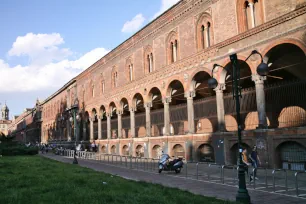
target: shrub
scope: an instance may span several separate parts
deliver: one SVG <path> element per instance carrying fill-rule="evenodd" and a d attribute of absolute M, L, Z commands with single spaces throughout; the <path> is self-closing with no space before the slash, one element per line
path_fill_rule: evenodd
<path fill-rule="evenodd" d="M 19 145 L 17 146 L 6 146 L 2 148 L 0 146 L 0 154 L 4 156 L 8 156 L 25 155 L 34 155 L 38 154 L 38 150 L 39 151 L 37 147 L 27 147 Z"/>

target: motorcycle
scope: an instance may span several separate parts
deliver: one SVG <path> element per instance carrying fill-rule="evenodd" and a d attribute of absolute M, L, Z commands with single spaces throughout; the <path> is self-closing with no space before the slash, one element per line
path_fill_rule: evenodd
<path fill-rule="evenodd" d="M 175 171 L 175 173 L 180 173 L 180 172 L 183 167 L 183 163 L 182 158 L 174 159 L 173 161 L 169 161 L 170 156 L 167 154 L 162 154 L 158 164 L 159 168 L 158 172 L 161 173 L 163 171 Z"/>

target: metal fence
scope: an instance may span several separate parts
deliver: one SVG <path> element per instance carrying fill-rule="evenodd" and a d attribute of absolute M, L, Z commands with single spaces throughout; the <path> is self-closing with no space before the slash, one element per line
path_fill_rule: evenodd
<path fill-rule="evenodd" d="M 263 190 L 271 192 L 306 198 L 306 171 L 294 171 L 283 169 L 276 169 L 258 168 L 256 169 L 250 168 L 246 170 L 247 187 L 250 188 Z M 215 163 L 203 162 L 184 162 L 184 165 L 180 174 L 175 174 L 175 176 L 183 177 L 187 179 L 192 179 L 206 181 L 214 183 L 224 184 L 238 186 L 238 175 L 239 167 L 236 165 L 223 165 Z M 80 159 L 91 160 L 130 169 L 152 172 L 158 173 L 158 159 L 139 157 L 125 156 L 110 154 L 105 154 L 82 151 L 77 151 L 76 156 Z M 60 155 L 70 158 L 74 158 L 74 150 L 64 150 Z M 252 182 L 249 178 L 254 175 L 255 171 L 259 181 L 254 176 Z M 170 172 L 166 172 L 170 175 L 175 173 Z"/>

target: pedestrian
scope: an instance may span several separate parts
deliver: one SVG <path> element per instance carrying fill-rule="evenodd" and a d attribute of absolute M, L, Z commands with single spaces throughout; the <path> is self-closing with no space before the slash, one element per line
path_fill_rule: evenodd
<path fill-rule="evenodd" d="M 247 149 L 243 149 L 242 154 L 242 161 L 245 165 L 245 170 L 248 176 L 249 174 L 248 169 L 250 165 L 251 167 L 251 163 L 249 163 L 248 158 L 249 158 L 248 156 Z M 251 174 L 249 178 L 250 180 L 251 181 L 252 181 L 252 177 Z"/>
<path fill-rule="evenodd" d="M 257 146 L 255 145 L 254 144 L 251 154 L 250 153 L 249 157 L 251 160 L 252 165 L 254 169 L 254 175 L 251 175 L 255 178 L 254 179 L 258 180 L 257 173 L 257 169 L 260 164 L 261 166 L 261 162 L 259 158 L 257 150 Z"/>

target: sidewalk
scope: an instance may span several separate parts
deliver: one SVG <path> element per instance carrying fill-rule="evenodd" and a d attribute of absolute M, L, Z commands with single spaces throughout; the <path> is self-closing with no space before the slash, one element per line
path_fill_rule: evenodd
<path fill-rule="evenodd" d="M 103 163 L 93 160 L 84 160 L 78 159 L 79 165 L 85 167 L 111 174 L 120 176 L 121 177 L 137 181 L 142 181 L 154 183 L 174 188 L 178 188 L 182 190 L 186 190 L 191 192 L 195 194 L 199 194 L 205 196 L 214 197 L 225 200 L 230 200 L 234 201 L 237 192 L 237 188 L 229 185 L 223 184 L 218 184 L 205 181 L 200 181 L 193 179 L 188 178 L 188 179 L 176 176 L 174 174 L 170 174 L 164 173 L 160 174 L 152 172 L 145 172 L 140 170 L 136 170 L 124 168 Z M 248 189 L 253 204 L 275 204 L 273 203 L 282 204 L 299 204 L 306 203 L 306 199 L 272 193 L 262 191 L 258 190 Z M 68 163 L 72 163 L 72 159 L 54 155 L 48 154 L 44 154 L 40 156 L 42 156 L 62 162 Z"/>

